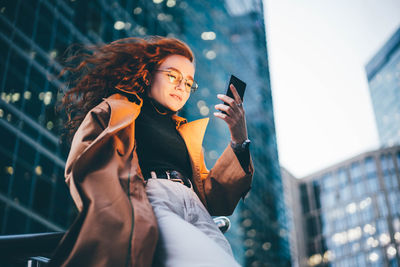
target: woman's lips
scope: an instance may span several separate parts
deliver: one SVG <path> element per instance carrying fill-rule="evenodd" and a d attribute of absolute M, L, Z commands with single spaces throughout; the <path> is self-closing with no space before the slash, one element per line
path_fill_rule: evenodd
<path fill-rule="evenodd" d="M 179 96 L 175 94 L 171 94 L 169 95 L 180 101 L 182 101 L 182 97 Z"/>

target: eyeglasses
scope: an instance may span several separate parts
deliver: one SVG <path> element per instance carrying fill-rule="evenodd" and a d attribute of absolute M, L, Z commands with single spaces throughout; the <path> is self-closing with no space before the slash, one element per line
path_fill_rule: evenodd
<path fill-rule="evenodd" d="M 166 73 L 168 80 L 171 84 L 178 85 L 184 80 L 184 84 L 186 92 L 190 93 L 191 91 L 192 93 L 194 92 L 198 89 L 198 85 L 197 82 L 190 78 L 183 78 L 183 77 L 182 73 L 177 70 L 169 69 L 171 70 L 155 70 L 161 72 Z"/>

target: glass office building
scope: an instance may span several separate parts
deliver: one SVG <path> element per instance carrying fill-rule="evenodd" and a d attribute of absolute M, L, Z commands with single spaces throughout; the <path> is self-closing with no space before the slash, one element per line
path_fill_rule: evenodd
<path fill-rule="evenodd" d="M 396 144 L 400 144 L 400 27 L 368 63 L 366 66 L 366 70 L 373 107 L 374 109 L 376 122 L 380 140 L 381 146 L 391 146 Z"/>
<path fill-rule="evenodd" d="M 297 246 L 300 266 L 399 266 L 400 260 L 400 187 L 400 146 L 393 147 L 365 153 L 297 181 L 298 206 L 293 206 L 297 228 L 302 234 L 297 234 Z"/>
<path fill-rule="evenodd" d="M 219 103 L 216 93 L 225 93 L 230 74 L 234 74 L 247 82 L 244 106 L 246 110 L 249 136 L 252 141 L 251 151 L 256 170 L 252 191 L 231 217 L 232 228 L 226 235 L 231 243 L 238 261 L 244 266 L 288 266 L 290 262 L 288 234 L 277 152 L 262 2 L 258 0 L 248 1 L 229 0 L 223 1 L 138 0 L 134 1 L 123 0 L 115 1 L 100 0 L 94 1 L 66 0 L 15 0 L 0 3 L 1 88 L 0 109 L 0 224 L 1 234 L 11 234 L 63 230 L 67 229 L 77 213 L 64 182 L 63 174 L 68 148 L 60 144 L 59 139 L 63 125 L 61 115 L 55 112 L 55 105 L 62 96 L 64 82 L 53 76 L 61 71 L 65 49 L 74 43 L 85 44 L 106 43 L 123 37 L 153 35 L 177 37 L 187 42 L 192 48 L 196 56 L 196 77 L 201 88 L 190 99 L 182 114 L 190 120 L 206 117 L 211 117 L 204 144 L 206 162 L 210 168 L 229 142 L 229 132 L 224 122 L 213 117 L 214 105 Z"/>
<path fill-rule="evenodd" d="M 233 74 L 247 82 L 247 87 L 244 99 L 249 135 L 252 142 L 251 152 L 256 169 L 252 189 L 250 193 L 231 218 L 233 226 L 226 235 L 230 242 L 238 261 L 246 266 L 290 266 L 290 251 L 281 177 L 278 160 L 268 65 L 268 58 L 262 4 L 258 1 L 249 1 L 253 4 L 243 5 L 243 1 L 215 1 L 211 10 L 204 12 L 194 12 L 204 9 L 204 1 L 194 1 L 190 4 L 194 9 L 190 15 L 191 19 L 185 26 L 188 31 L 187 40 L 194 49 L 197 56 L 197 77 L 203 89 L 197 94 L 192 96 L 186 111 L 188 118 L 195 119 L 206 115 L 211 117 L 204 144 L 206 159 L 208 166 L 212 166 L 218 156 L 227 145 L 229 138 L 229 132 L 224 122 L 213 117 L 214 105 L 220 102 L 216 97 L 216 93 L 225 93 L 230 75 Z M 209 39 L 206 34 L 211 34 Z"/>

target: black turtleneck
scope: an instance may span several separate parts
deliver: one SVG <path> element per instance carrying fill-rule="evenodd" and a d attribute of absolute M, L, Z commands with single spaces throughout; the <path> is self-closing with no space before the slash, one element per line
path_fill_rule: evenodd
<path fill-rule="evenodd" d="M 141 111 L 135 123 L 135 136 L 137 147 L 137 151 L 139 162 L 144 178 L 150 178 L 149 173 L 154 170 L 158 171 L 175 170 L 180 172 L 187 177 L 192 177 L 192 172 L 189 155 L 183 139 L 178 132 L 175 123 L 172 118 L 173 112 L 159 104 L 154 100 L 144 97 Z"/>
<path fill-rule="evenodd" d="M 183 139 L 177 131 L 175 122 L 172 118 L 174 112 L 166 108 L 154 100 L 147 97 L 143 97 L 143 105 L 140 113 L 135 123 L 135 136 L 137 147 L 137 151 L 139 162 L 144 178 L 150 178 L 150 171 L 160 171 L 175 170 L 180 172 L 187 177 L 192 178 L 192 170 L 188 151 Z M 243 152 L 234 151 L 244 171 L 247 173 L 249 169 L 250 155 L 248 148 Z"/>

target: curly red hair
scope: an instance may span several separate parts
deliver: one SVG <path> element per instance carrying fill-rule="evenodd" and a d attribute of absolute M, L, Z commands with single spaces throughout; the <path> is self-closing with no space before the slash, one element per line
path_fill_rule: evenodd
<path fill-rule="evenodd" d="M 102 101 L 102 99 L 116 93 L 116 89 L 129 92 L 134 92 L 141 96 L 149 90 L 152 77 L 160 64 L 170 55 L 181 55 L 187 58 L 194 63 L 194 57 L 193 53 L 187 44 L 177 39 L 157 36 L 152 36 L 144 39 L 140 38 L 127 38 L 118 40 L 105 45 L 85 47 L 86 52 L 80 52 L 76 55 L 67 58 L 66 63 L 70 65 L 65 68 L 60 75 L 61 76 L 65 73 L 69 73 L 69 86 L 73 88 L 66 92 L 61 103 L 60 108 L 65 110 L 68 117 L 66 125 L 66 133 L 70 142 L 79 126 L 88 112 Z"/>

